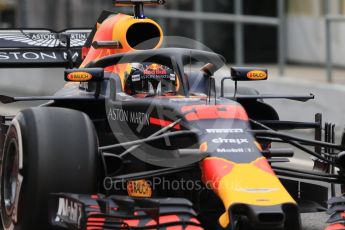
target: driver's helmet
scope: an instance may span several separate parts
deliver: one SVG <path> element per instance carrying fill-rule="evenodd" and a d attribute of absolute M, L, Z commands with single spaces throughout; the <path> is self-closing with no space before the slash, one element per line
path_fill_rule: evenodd
<path fill-rule="evenodd" d="M 135 63 L 136 64 L 132 64 L 132 69 L 130 73 L 126 78 L 125 83 L 125 92 L 130 95 L 139 97 L 158 96 L 171 96 L 176 95 L 176 89 L 177 81 L 175 72 L 170 68 L 166 66 L 158 64 L 152 63 L 143 63 L 139 64 Z"/>

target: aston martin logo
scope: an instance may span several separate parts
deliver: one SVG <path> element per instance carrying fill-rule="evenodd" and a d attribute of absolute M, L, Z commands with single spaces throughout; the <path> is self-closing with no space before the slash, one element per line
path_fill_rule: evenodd
<path fill-rule="evenodd" d="M 21 46 L 18 48 L 33 47 L 46 47 L 50 48 L 59 47 L 65 47 L 66 45 L 60 39 L 60 34 L 65 34 L 70 35 L 71 41 L 71 47 L 82 47 L 85 43 L 87 39 L 90 32 L 89 30 L 67 30 L 60 33 L 55 33 L 51 31 L 47 30 L 0 30 L 0 48 L 15 48 Z"/>

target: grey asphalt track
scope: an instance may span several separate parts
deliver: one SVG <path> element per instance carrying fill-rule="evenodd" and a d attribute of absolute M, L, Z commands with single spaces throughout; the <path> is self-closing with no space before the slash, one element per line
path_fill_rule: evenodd
<path fill-rule="evenodd" d="M 297 94 L 299 95 L 313 93 L 317 96 L 316 99 L 307 103 L 295 102 L 287 100 L 273 100 L 267 101 L 277 109 L 280 115 L 282 120 L 313 121 L 315 113 L 320 112 L 324 113 L 324 120 L 333 122 L 337 124 L 337 136 L 340 136 L 345 124 L 345 107 L 344 103 L 345 97 L 345 87 L 338 85 L 331 85 L 310 81 L 298 80 L 286 77 L 284 78 L 274 77 L 266 82 L 260 82 L 240 83 L 241 86 L 245 86 L 254 87 L 262 93 Z M 62 69 L 51 69 L 47 70 L 37 69 L 27 69 L 21 70 L 7 69 L 5 70 L 0 70 L 0 94 L 7 94 L 13 96 L 44 95 L 50 95 L 60 88 L 64 85 Z M 303 214 L 302 219 L 303 225 L 305 230 L 317 230 L 324 229 L 327 215 L 322 213 L 314 214 Z M 24 108 L 39 105 L 40 103 L 36 102 L 34 103 L 17 103 L 9 105 L 0 104 L 0 114 L 11 115 Z M 305 168 L 311 167 L 312 163 L 309 157 L 299 152 L 296 152 L 296 160 L 290 164 Z M 313 137 L 311 132 L 296 133 L 305 137 Z"/>

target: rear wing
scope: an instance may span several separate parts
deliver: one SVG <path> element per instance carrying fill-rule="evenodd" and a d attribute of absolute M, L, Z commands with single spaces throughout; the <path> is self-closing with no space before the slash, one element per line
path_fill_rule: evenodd
<path fill-rule="evenodd" d="M 73 29 L 56 32 L 51 30 L 41 29 L 0 29 L 0 68 L 10 68 L 14 67 L 18 68 L 23 67 L 38 68 L 78 66 L 81 62 L 81 51 L 91 32 L 91 29 Z"/>

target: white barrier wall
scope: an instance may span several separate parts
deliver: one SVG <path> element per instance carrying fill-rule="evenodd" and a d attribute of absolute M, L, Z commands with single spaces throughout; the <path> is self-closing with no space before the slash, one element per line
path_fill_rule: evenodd
<path fill-rule="evenodd" d="M 330 1 L 330 10 L 332 14 L 340 14 L 344 15 L 345 11 L 345 0 L 302 0 L 304 1 L 296 0 L 288 0 L 287 34 L 288 60 L 292 62 L 314 64 L 324 64 L 325 62 L 326 51 L 325 36 L 325 8 L 324 1 Z M 345 21 L 340 23 L 334 22 L 331 27 L 332 35 L 332 52 L 333 64 L 339 66 L 345 66 L 345 60 L 344 56 L 345 52 Z"/>
<path fill-rule="evenodd" d="M 17 2 L 25 1 L 25 7 L 27 11 L 27 23 L 26 21 L 27 26 L 32 27 L 34 24 L 34 27 L 53 28 L 57 30 L 61 30 L 66 28 L 66 25 L 70 25 L 72 27 L 80 27 L 81 25 L 85 27 L 90 27 L 94 25 L 98 17 L 103 9 L 116 9 L 112 5 L 110 0 L 42 0 L 17 0 Z M 21 15 L 17 13 L 17 25 L 21 20 Z M 17 10 L 21 7 L 17 4 Z"/>

